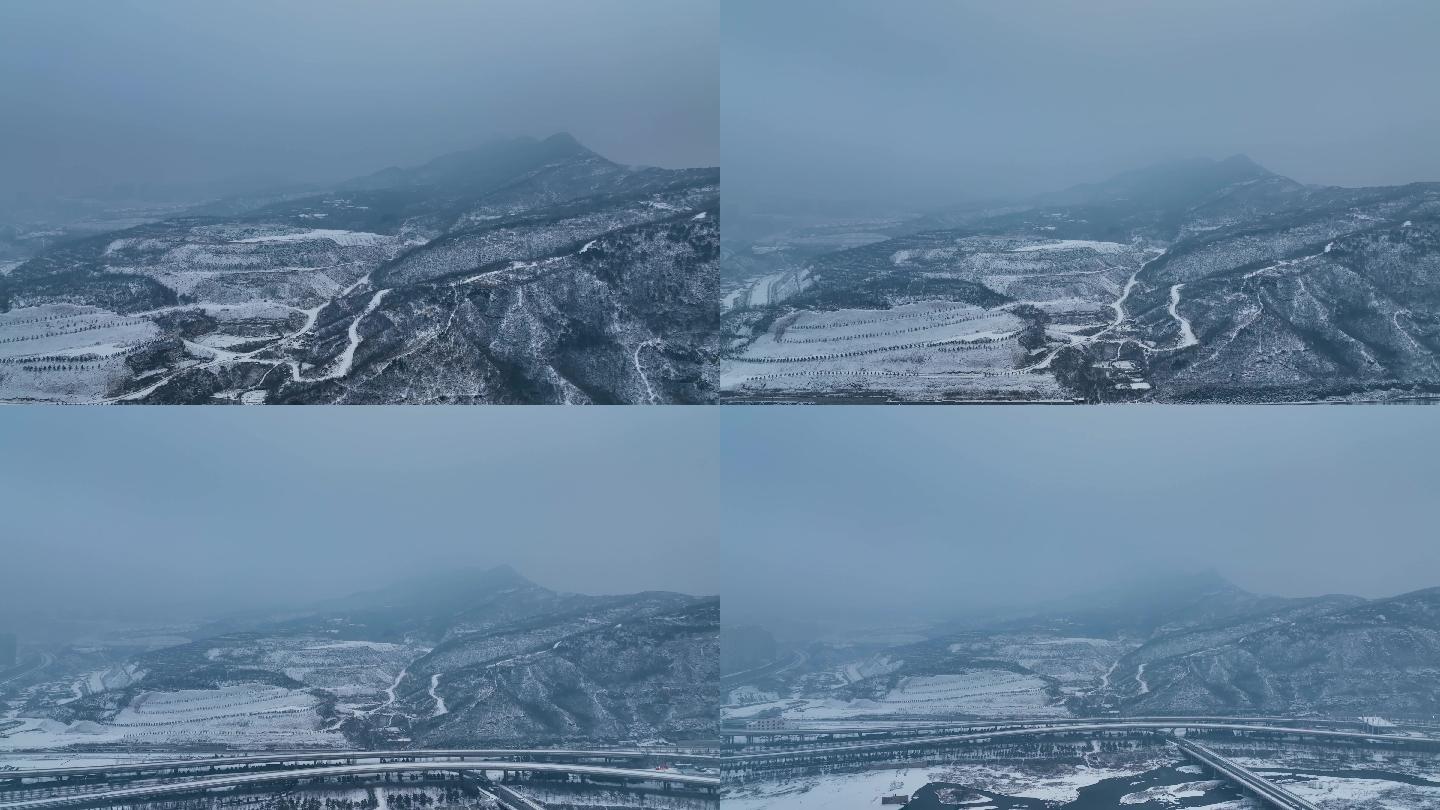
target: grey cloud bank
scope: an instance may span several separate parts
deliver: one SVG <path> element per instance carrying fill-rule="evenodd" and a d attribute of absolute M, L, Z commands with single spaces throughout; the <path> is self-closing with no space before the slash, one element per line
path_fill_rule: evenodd
<path fill-rule="evenodd" d="M 4 587 L 0 587 L 0 616 L 53 611 L 91 616 L 184 618 L 208 612 L 295 606 L 380 586 L 411 576 L 508 563 L 539 584 L 559 590 L 600 594 L 662 589 L 710 595 L 718 592 L 716 541 L 718 477 L 713 419 L 699 411 L 646 412 L 604 408 L 581 413 L 543 409 L 280 408 L 268 409 L 128 409 L 89 411 L 36 407 L 8 409 L 0 442 L 0 500 L 4 515 Z"/>
<path fill-rule="evenodd" d="M 0 186 L 6 194 L 87 194 L 117 185 L 192 186 L 225 182 L 335 181 L 396 164 L 412 164 L 493 138 L 570 132 L 593 149 L 620 162 L 674 167 L 718 164 L 718 3 L 629 0 L 621 5 L 564 0 L 553 2 L 308 2 L 198 3 L 176 0 L 15 2 L 0 8 Z"/>
<path fill-rule="evenodd" d="M 1431 44 L 1440 25 L 1440 7 L 1422 0 L 1403 0 L 1379 6 L 1337 1 L 1158 3 L 1130 0 L 1037 3 L 911 2 L 732 0 L 725 8 L 722 62 L 722 138 L 730 208 L 777 199 L 918 207 L 1057 189 L 1161 161 L 1245 153 L 1268 168 L 1307 183 L 1361 186 L 1440 180 L 1440 92 L 1432 78 L 1440 73 L 1440 56 Z"/>
<path fill-rule="evenodd" d="M 833 408 L 789 410 L 725 409 L 722 434 L 722 585 L 727 623 L 793 621 L 856 623 L 963 617 L 1000 608 L 1033 605 L 1143 581 L 1212 570 L 1255 592 L 1297 596 L 1342 592 L 1375 598 L 1440 585 L 1440 550 L 1433 541 L 1433 483 L 1440 472 L 1440 440 L 1426 408 L 1375 409 L 1282 409 L 1227 406 L 1218 408 L 966 409 Z"/>

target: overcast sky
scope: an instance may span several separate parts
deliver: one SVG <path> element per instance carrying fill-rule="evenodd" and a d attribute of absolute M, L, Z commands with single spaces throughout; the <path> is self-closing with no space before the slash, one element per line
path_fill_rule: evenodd
<path fill-rule="evenodd" d="M 883 622 L 917 618 L 961 618 L 989 608 L 1049 601 L 1158 575 L 1195 573 L 1213 568 L 1236 584 L 1257 592 L 1293 596 L 1346 593 L 1376 598 L 1440 584 L 1440 543 L 1436 542 L 1435 482 L 1440 479 L 1440 433 L 1430 408 L 1133 407 L 1094 408 L 918 408 L 724 409 L 721 440 L 723 601 L 726 623 L 797 621 Z"/>
<path fill-rule="evenodd" d="M 718 164 L 718 0 L 544 0 L 427 0 L 403 3 L 386 0 L 217 0 L 15 0 L 0 7 L 0 190 L 68 193 L 121 182 L 179 183 L 256 176 L 290 181 L 339 179 L 424 160 L 497 137 L 570 132 L 591 148 L 617 161 L 674 167 Z"/>
<path fill-rule="evenodd" d="M 72 409 L 6 408 L 0 442 L 0 534 L 4 540 L 0 614 L 49 606 L 80 606 L 184 616 L 196 611 L 293 604 L 370 589 L 420 572 L 509 564 L 545 587 L 587 593 L 619 593 L 656 589 L 718 594 L 718 454 L 713 410 L 489 408 Z"/>
<path fill-rule="evenodd" d="M 1440 180 L 1440 47 L 1440 5 L 1429 0 L 1392 0 L 1381 7 L 1349 0 L 1175 0 L 1056 0 L 1033 2 L 818 0 L 726 0 L 722 46 L 722 130 L 727 196 L 733 207 L 755 196 L 852 198 L 920 207 L 978 197 L 1054 190 L 1163 160 L 1245 153 L 1263 165 L 1306 183 L 1361 185 Z"/>

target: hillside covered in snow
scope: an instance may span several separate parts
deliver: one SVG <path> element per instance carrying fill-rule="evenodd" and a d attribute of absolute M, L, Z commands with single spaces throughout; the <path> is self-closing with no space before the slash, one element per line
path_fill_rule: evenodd
<path fill-rule="evenodd" d="M 715 397 L 719 170 L 670 170 L 617 165 L 564 135 L 496 142 L 412 168 L 390 168 L 322 192 L 229 199 L 118 231 L 58 240 L 22 262 L 8 261 L 0 274 L 0 400 L 16 402 L 259 403 L 685 403 L 710 401 Z"/>
<path fill-rule="evenodd" d="M 521 746 L 712 739 L 715 733 L 719 670 L 719 600 L 665 592 L 594 596 L 554 592 L 533 583 L 507 567 L 438 576 L 323 604 L 289 617 L 229 619 L 184 629 L 174 641 L 142 643 L 126 637 L 68 647 L 30 677 L 3 684 L 9 708 L 0 719 L 0 750 L 106 747 L 182 748 L 199 746 L 235 748 Z"/>
<path fill-rule="evenodd" d="M 794 722 L 886 718 L 896 720 L 1188 715 L 1430 719 L 1440 710 L 1440 698 L 1432 687 L 1440 673 L 1440 591 L 1429 589 L 1373 601 L 1341 594 L 1301 599 L 1252 594 L 1212 574 L 1158 580 L 1145 586 L 1068 600 L 1010 615 L 998 615 L 934 626 L 916 638 L 847 640 L 845 634 L 778 651 L 780 666 L 760 667 L 725 679 L 725 716 L 738 722 L 777 716 Z"/>
<path fill-rule="evenodd" d="M 1440 389 L 1440 184 L 1360 188 L 1305 186 L 1236 156 L 1161 165 L 1009 205 L 962 207 L 904 220 L 793 228 L 725 247 L 722 390 L 735 401 L 1187 401 L 1258 402 L 1431 398 Z"/>

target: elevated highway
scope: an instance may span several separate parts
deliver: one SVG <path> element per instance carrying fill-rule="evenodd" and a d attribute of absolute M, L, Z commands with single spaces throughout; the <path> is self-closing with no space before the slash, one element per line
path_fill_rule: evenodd
<path fill-rule="evenodd" d="M 483 775 L 487 772 L 537 774 L 561 774 L 586 780 L 634 785 L 657 785 L 667 790 L 678 787 L 718 796 L 720 781 L 718 777 L 673 772 L 566 763 L 495 760 L 458 762 L 396 762 L 302 768 L 183 780 L 132 787 L 108 787 L 104 789 L 0 804 L 0 810 L 57 810 L 61 808 L 94 807 L 263 786 L 289 786 L 351 778 L 406 773 Z M 509 790 L 516 810 L 537 810 L 538 805 Z"/>
<path fill-rule="evenodd" d="M 1303 725 L 1307 727 L 1362 731 L 1369 728 L 1363 721 L 1320 718 L 1303 719 L 1255 716 L 1120 716 L 1052 719 L 898 723 L 873 723 L 857 722 L 852 725 L 837 724 L 809 726 L 798 725 L 777 729 L 749 729 L 733 724 L 723 726 L 721 732 L 723 742 L 728 745 L 762 746 L 788 742 L 812 742 L 884 738 L 929 737 L 991 730 L 1047 727 L 1091 723 L 1137 722 L 1161 722 L 1172 723 L 1215 722 L 1285 726 Z"/>
<path fill-rule="evenodd" d="M 954 748 L 1053 737 L 1117 734 L 1164 735 L 1177 731 L 1275 737 L 1289 740 L 1387 746 L 1440 752 L 1440 738 L 1368 733 L 1292 726 L 1216 722 L 1212 719 L 1182 722 L 1172 719 L 1163 721 L 1137 721 L 1078 723 L 1002 729 L 929 737 L 843 743 L 803 748 L 789 748 L 728 755 L 722 759 L 727 771 L 740 773 L 770 770 L 784 770 L 823 765 L 854 764 L 891 760 L 899 756 L 917 757 Z"/>
<path fill-rule="evenodd" d="M 500 761 L 521 760 L 533 762 L 616 765 L 644 768 L 682 764 L 702 768 L 719 768 L 720 757 L 669 751 L 558 749 L 440 749 L 431 750 L 353 751 L 298 751 L 232 756 L 206 757 L 98 765 L 18 770 L 0 773 L 0 784 L 18 781 L 24 783 L 61 782 L 100 778 L 108 779 L 177 776 L 249 770 L 284 769 L 288 766 L 314 766 L 328 763 L 350 765 L 436 761 L 441 762 L 462 762 L 472 760 Z"/>
<path fill-rule="evenodd" d="M 1280 810 L 1320 810 L 1317 806 L 1297 796 L 1274 783 L 1237 764 L 1226 759 L 1203 745 L 1179 738 L 1170 738 L 1172 742 L 1188 757 L 1202 766 L 1233 782 L 1268 806 Z"/>

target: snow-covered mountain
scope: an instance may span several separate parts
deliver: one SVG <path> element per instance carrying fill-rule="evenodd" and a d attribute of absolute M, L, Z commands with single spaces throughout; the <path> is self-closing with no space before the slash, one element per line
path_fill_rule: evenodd
<path fill-rule="evenodd" d="M 1440 710 L 1440 590 L 1429 589 L 1377 601 L 1342 595 L 1292 598 L 1253 594 L 1211 573 L 1157 579 L 1015 612 L 936 626 L 921 642 L 814 642 L 804 649 L 805 664 L 784 671 L 768 669 L 727 680 L 727 716 L 737 719 L 779 715 L 792 719 L 1076 717 L 1167 714 L 1431 718 Z"/>
<path fill-rule="evenodd" d="M 1371 602 L 1347 597 L 1300 600 L 1267 614 L 1155 636 L 1116 664 L 1128 676 L 1115 682 L 1111 696 L 1128 713 L 1227 712 L 1346 716 L 1434 717 L 1440 706 L 1440 595 L 1440 589 L 1429 589 Z"/>
<path fill-rule="evenodd" d="M 192 631 L 193 641 L 107 657 L 95 648 L 71 648 L 55 664 L 71 675 L 29 688 L 16 714 L 26 725 L 5 729 L 0 749 L 105 744 L 264 746 L 440 746 L 581 744 L 662 739 L 674 741 L 714 738 L 719 674 L 719 600 L 665 592 L 595 597 L 550 591 L 506 567 L 449 573 L 325 603 L 293 616 L 206 625 Z"/>
<path fill-rule="evenodd" d="M 860 245 L 817 253 L 806 248 L 815 232 L 774 236 L 748 246 L 726 245 L 739 266 L 755 265 L 754 278 L 727 282 L 722 388 L 737 400 L 789 399 L 1279 401 L 1433 396 L 1440 383 L 1440 183 L 1361 189 L 1305 186 L 1236 156 L 1156 166 L 1004 207 L 969 207 L 934 213 L 900 224 L 857 223 L 852 229 Z"/>
<path fill-rule="evenodd" d="M 619 166 L 563 135 L 494 143 L 410 168 L 390 168 L 320 193 L 257 195 L 208 205 L 181 216 L 92 237 L 60 242 L 0 275 L 0 399 L 19 401 L 190 403 L 225 402 L 339 403 L 706 402 L 715 392 L 719 172 L 714 169 L 668 170 Z"/>

